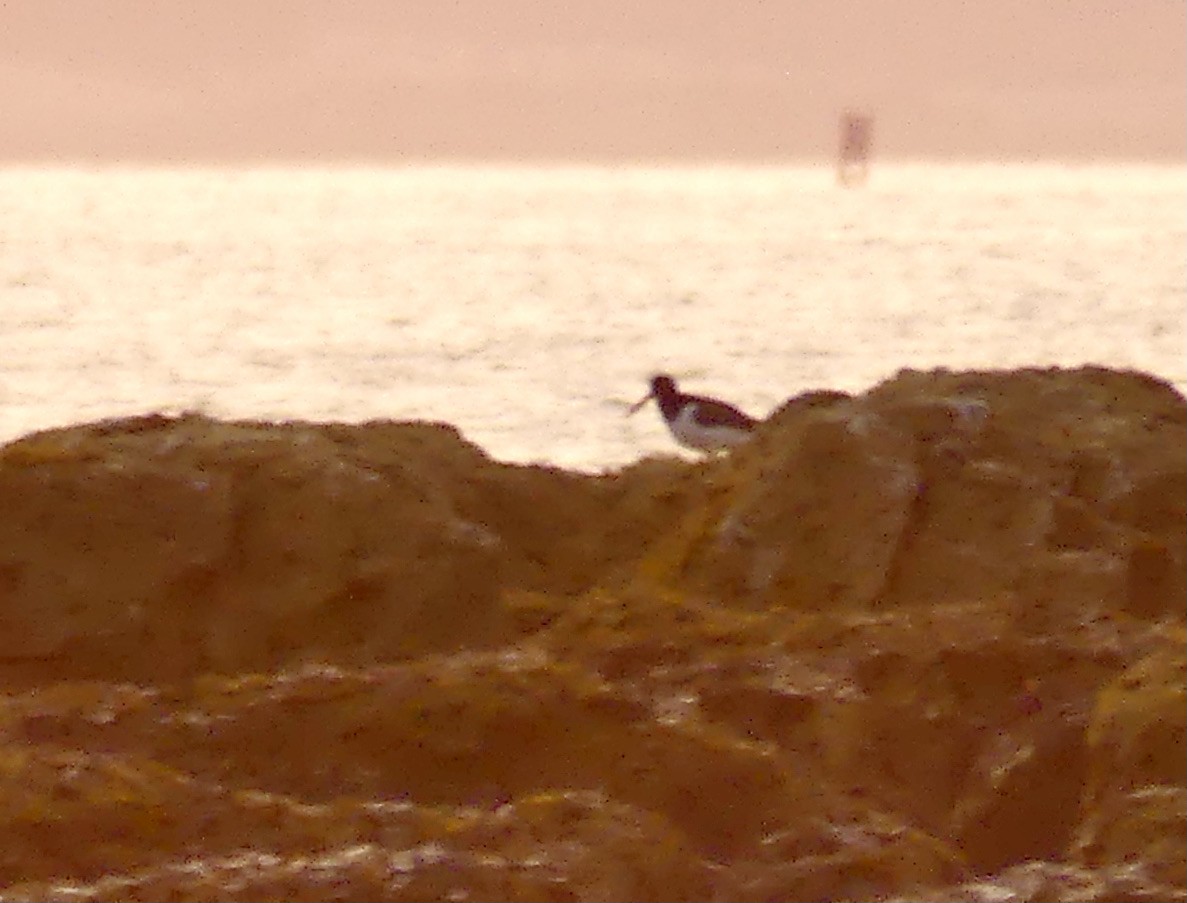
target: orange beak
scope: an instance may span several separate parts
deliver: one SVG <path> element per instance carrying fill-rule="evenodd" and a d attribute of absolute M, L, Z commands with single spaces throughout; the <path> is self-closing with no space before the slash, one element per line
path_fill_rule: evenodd
<path fill-rule="evenodd" d="M 628 411 L 627 417 L 628 416 L 632 415 L 642 408 L 653 396 L 651 391 L 636 403 L 632 405 Z"/>

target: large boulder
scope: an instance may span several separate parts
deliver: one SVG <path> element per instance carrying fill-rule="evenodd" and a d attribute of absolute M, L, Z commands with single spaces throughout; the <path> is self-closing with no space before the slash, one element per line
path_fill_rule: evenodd
<path fill-rule="evenodd" d="M 47 673 L 160 678 L 273 667 L 305 659 L 382 660 L 505 640 L 507 624 L 498 599 L 506 583 L 540 589 L 566 584 L 583 565 L 565 547 L 598 492 L 597 483 L 545 468 L 512 468 L 494 463 L 449 426 L 382 423 L 356 425 L 222 423 L 198 416 L 147 416 L 38 434 L 9 445 L 0 456 L 0 657 Z M 545 572 L 550 554 L 571 565 Z"/>
<path fill-rule="evenodd" d="M 684 551 L 674 556 L 668 579 L 732 605 L 805 609 L 949 604 L 1012 596 L 1017 616 L 1042 633 L 1072 610 L 1127 612 L 1144 618 L 1183 617 L 1187 552 L 1187 411 L 1182 397 L 1168 386 L 1143 375 L 1089 368 L 998 373 L 904 373 L 863 396 L 808 406 L 792 401 L 763 424 L 757 440 L 728 462 L 733 489 L 690 513 L 705 523 L 688 535 Z"/>

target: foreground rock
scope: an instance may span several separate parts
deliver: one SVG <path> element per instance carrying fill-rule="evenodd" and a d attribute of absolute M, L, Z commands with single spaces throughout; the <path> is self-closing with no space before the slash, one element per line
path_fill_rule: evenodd
<path fill-rule="evenodd" d="M 260 424 L 149 416 L 33 435 L 0 450 L 0 858 L 0 899 L 724 899 L 1187 899 L 1187 674 L 1187 412 L 1181 395 L 1145 375 L 1091 369 L 994 373 L 906 373 L 858 398 L 828 393 L 791 400 L 734 456 L 695 464 L 656 459 L 601 477 L 495 463 L 447 426 L 428 424 Z"/>

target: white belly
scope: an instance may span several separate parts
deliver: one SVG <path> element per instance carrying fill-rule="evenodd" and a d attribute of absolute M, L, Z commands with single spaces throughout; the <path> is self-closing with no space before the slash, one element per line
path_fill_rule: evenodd
<path fill-rule="evenodd" d="M 685 406 L 669 425 L 670 431 L 676 440 L 687 447 L 703 451 L 716 451 L 736 446 L 747 442 L 751 436 L 749 431 L 727 426 L 703 426 L 694 420 L 694 404 Z"/>

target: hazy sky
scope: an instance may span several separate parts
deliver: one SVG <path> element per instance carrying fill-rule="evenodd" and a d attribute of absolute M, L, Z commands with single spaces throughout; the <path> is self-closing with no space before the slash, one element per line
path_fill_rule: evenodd
<path fill-rule="evenodd" d="M 1187 160 L 1187 0 L 456 0 L 0 0 L 0 160 L 307 160 L 319 162 L 449 158 L 774 160 L 833 155 L 841 110 L 862 107 L 876 114 L 875 153 L 894 158 L 1098 158 Z"/>

